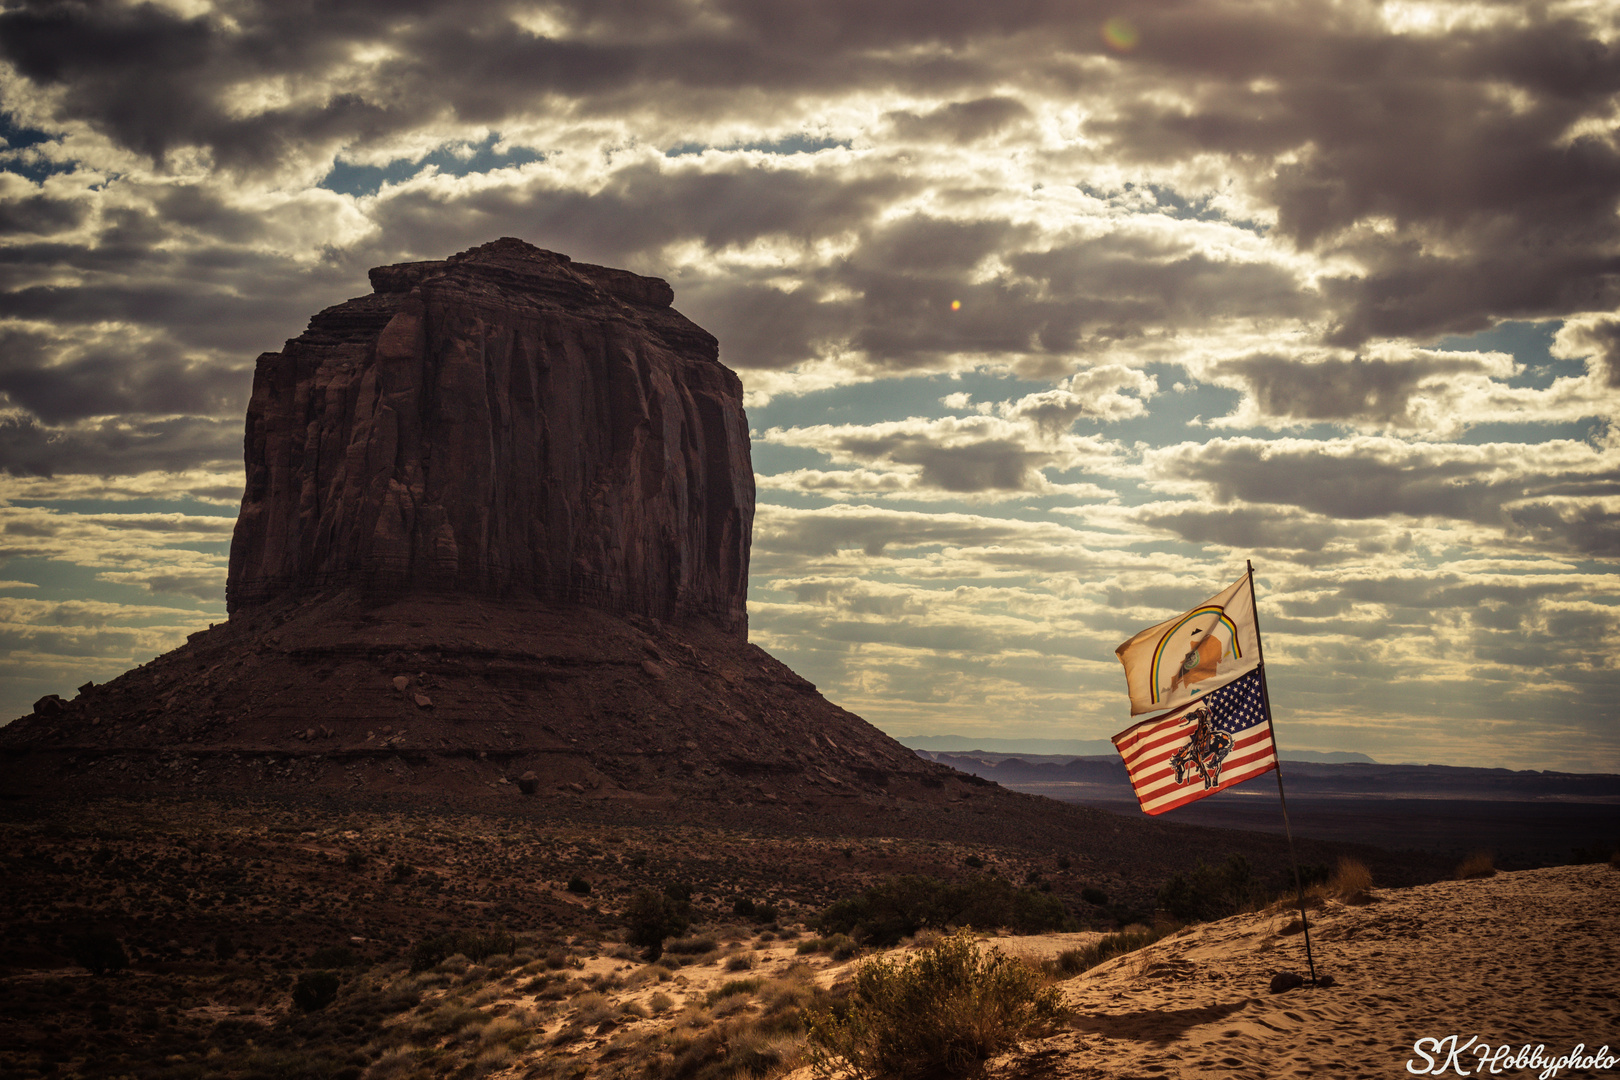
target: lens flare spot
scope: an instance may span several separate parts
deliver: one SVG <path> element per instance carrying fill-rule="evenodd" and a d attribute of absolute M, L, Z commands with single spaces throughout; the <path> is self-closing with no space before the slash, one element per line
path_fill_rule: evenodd
<path fill-rule="evenodd" d="M 953 300 L 950 306 L 952 311 L 959 311 L 962 305 L 960 300 Z"/>
<path fill-rule="evenodd" d="M 1122 17 L 1115 16 L 1107 20 L 1102 26 L 1102 37 L 1108 46 L 1118 52 L 1129 52 L 1135 49 L 1139 41 L 1138 29 L 1130 22 Z"/>

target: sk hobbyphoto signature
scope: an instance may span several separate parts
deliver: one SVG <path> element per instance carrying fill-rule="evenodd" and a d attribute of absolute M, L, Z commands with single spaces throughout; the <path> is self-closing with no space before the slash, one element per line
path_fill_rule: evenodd
<path fill-rule="evenodd" d="M 1413 1045 L 1414 1057 L 1406 1061 L 1406 1070 L 1414 1075 L 1441 1076 L 1450 1073 L 1462 1077 L 1531 1071 L 1541 1080 L 1551 1080 L 1567 1069 L 1606 1070 L 1614 1068 L 1616 1060 L 1607 1044 L 1589 1053 L 1581 1043 L 1563 1055 L 1548 1051 L 1544 1045 L 1513 1047 L 1507 1044 L 1495 1047 L 1476 1036 L 1464 1040 L 1460 1035 L 1449 1035 L 1442 1038 L 1426 1037 L 1418 1039 Z"/>

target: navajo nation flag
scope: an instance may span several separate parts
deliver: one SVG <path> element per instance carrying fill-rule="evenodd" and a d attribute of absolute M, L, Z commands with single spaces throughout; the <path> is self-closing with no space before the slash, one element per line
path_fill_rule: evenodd
<path fill-rule="evenodd" d="M 1277 761 L 1261 683 L 1264 674 L 1257 670 L 1242 676 L 1165 715 L 1141 722 L 1112 738 L 1127 767 L 1132 785 L 1143 811 L 1154 816 L 1199 799 L 1276 768 Z"/>
<path fill-rule="evenodd" d="M 1200 697 L 1256 666 L 1259 650 L 1251 579 L 1247 575 L 1188 612 L 1140 632 L 1116 649 L 1127 678 L 1132 715 L 1163 711 Z"/>

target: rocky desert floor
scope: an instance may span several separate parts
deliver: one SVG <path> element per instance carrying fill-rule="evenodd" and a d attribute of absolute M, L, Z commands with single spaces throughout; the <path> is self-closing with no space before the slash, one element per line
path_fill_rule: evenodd
<path fill-rule="evenodd" d="M 6 1077 L 315 1078 L 779 1078 L 806 1080 L 805 1018 L 841 995 L 853 968 L 875 954 L 813 929 L 820 910 L 870 883 L 900 874 L 990 874 L 1064 896 L 1086 931 L 1035 936 L 984 935 L 984 943 L 1041 965 L 1118 927 L 1118 913 L 1072 900 L 1088 883 L 1050 857 L 935 840 L 769 836 L 698 826 L 631 827 L 382 809 L 312 811 L 201 800 L 104 801 L 0 817 L 0 895 L 7 915 L 0 941 L 0 1074 Z M 1276 971 L 1306 971 L 1297 913 L 1282 907 L 1195 926 L 1071 978 L 1047 964 L 1068 1011 L 1059 1025 L 989 1063 L 992 1077 L 1406 1077 L 1418 1039 L 1475 1036 L 1493 1046 L 1543 1045 L 1549 1055 L 1620 1044 L 1620 870 L 1601 863 L 1370 892 L 1355 904 L 1322 899 L 1310 912 L 1317 969 L 1336 985 L 1269 992 Z M 652 964 L 627 942 L 621 910 L 636 888 L 691 890 L 693 925 Z M 72 960 L 72 941 L 96 930 L 115 935 L 129 952 L 129 968 L 97 977 Z M 427 964 L 410 962 L 420 942 L 450 933 L 491 947 Z M 336 974 L 335 1000 L 311 1012 L 294 1006 L 293 989 L 316 969 Z M 1558 1076 L 1620 1075 L 1620 1071 L 1564 1068 Z M 1473 1074 L 1479 1069 L 1472 1049 L 1459 1060 Z M 1496 1075 L 1538 1075 L 1499 1064 Z"/>

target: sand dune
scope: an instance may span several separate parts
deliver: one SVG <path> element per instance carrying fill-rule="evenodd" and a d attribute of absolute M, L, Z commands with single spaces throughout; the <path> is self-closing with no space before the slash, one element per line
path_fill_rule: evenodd
<path fill-rule="evenodd" d="M 1195 927 L 1061 984 L 1065 1001 L 1076 1015 L 1070 1027 L 992 1062 L 991 1075 L 1001 1077 L 1154 1078 L 1402 1077 L 1414 1074 L 1458 1076 L 1456 1065 L 1441 1074 L 1449 1051 L 1424 1044 L 1433 1061 L 1413 1052 L 1418 1039 L 1479 1039 L 1457 1060 L 1467 1075 L 1493 1074 L 1477 1057 L 1478 1045 L 1545 1047 L 1544 1057 L 1563 1056 L 1582 1043 L 1589 1054 L 1606 1045 L 1620 1058 L 1620 873 L 1605 864 L 1501 873 L 1492 878 L 1373 892 L 1373 902 L 1356 907 L 1332 902 L 1312 912 L 1312 941 L 1319 974 L 1334 976 L 1337 986 L 1268 992 L 1276 971 L 1307 971 L 1296 912 L 1249 914 Z M 1556 1075 L 1620 1077 L 1620 1063 L 1606 1068 L 1566 1068 Z M 1542 1071 L 1497 1060 L 1495 1075 L 1531 1077 Z"/>

